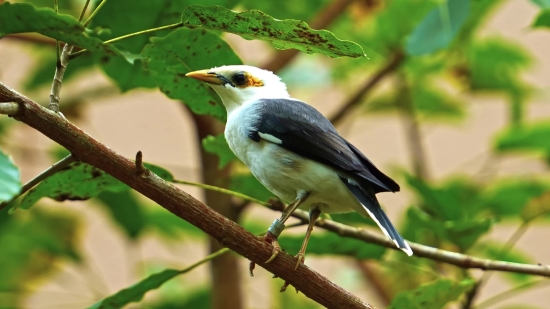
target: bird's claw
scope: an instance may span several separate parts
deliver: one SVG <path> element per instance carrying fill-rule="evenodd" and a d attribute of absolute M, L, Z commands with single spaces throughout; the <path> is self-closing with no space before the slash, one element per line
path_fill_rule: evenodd
<path fill-rule="evenodd" d="M 281 251 L 281 248 L 279 244 L 276 236 L 269 232 L 267 232 L 265 236 L 260 236 L 261 239 L 271 244 L 273 248 L 272 250 L 272 254 L 269 259 L 263 263 L 267 264 L 271 262 L 278 256 Z M 256 263 L 252 261 L 251 261 L 249 265 L 249 269 L 251 277 L 252 276 L 254 276 L 253 271 L 255 267 Z"/>
<path fill-rule="evenodd" d="M 295 270 L 297 270 L 300 265 L 300 264 L 304 264 L 305 258 L 304 254 L 300 252 L 300 253 L 295 256 L 298 260 L 295 266 Z"/>

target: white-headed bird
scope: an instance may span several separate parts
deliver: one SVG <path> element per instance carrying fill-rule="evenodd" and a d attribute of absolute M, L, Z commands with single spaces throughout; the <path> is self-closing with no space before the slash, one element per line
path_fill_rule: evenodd
<path fill-rule="evenodd" d="M 275 220 L 263 238 L 273 245 L 273 254 L 267 263 L 273 260 L 280 251 L 277 239 L 283 229 L 286 221 L 295 209 L 299 208 L 309 211 L 310 221 L 303 244 L 297 256 L 297 268 L 303 261 L 308 241 L 315 223 L 321 213 L 342 213 L 355 211 L 364 216 L 372 218 L 388 238 L 400 249 L 409 255 L 413 253 L 410 247 L 397 231 L 382 209 L 374 194 L 381 192 L 397 192 L 400 188 L 398 184 L 375 167 L 373 163 L 355 147 L 340 136 L 329 120 L 313 107 L 299 100 L 291 98 L 287 91 L 286 86 L 279 77 L 269 71 L 246 65 L 229 65 L 205 70 L 190 72 L 187 76 L 209 84 L 221 98 L 227 110 L 228 118 L 225 130 L 225 136 L 230 148 L 243 163 L 248 166 L 253 175 L 270 191 L 282 200 L 290 203 L 283 212 L 280 218 Z"/>

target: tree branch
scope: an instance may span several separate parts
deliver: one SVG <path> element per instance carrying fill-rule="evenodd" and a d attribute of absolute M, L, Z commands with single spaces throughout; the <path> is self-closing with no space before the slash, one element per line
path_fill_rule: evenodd
<path fill-rule="evenodd" d="M 370 93 L 374 88 L 385 76 L 394 71 L 400 66 L 404 59 L 404 54 L 401 52 L 397 52 L 389 62 L 388 62 L 379 70 L 346 102 L 342 106 L 336 113 L 328 119 L 335 125 L 343 120 L 346 115 L 357 105 L 361 103 L 366 95 Z"/>
<path fill-rule="evenodd" d="M 461 268 L 475 268 L 485 270 L 489 270 L 520 273 L 535 275 L 546 277 L 550 277 L 550 265 L 536 265 L 507 262 L 474 257 L 459 253 L 453 252 L 431 247 L 424 245 L 407 241 L 416 257 L 423 257 L 457 266 Z M 348 226 L 331 220 L 324 219 L 316 221 L 317 226 L 336 233 L 341 236 L 353 238 L 386 247 L 391 249 L 400 250 L 388 238 L 380 234 L 362 229 Z M 308 213 L 301 210 L 296 210 L 292 216 L 301 220 L 308 220 Z M 277 206 L 266 205 L 275 210 L 279 210 Z"/>
<path fill-rule="evenodd" d="M 330 25 L 354 0 L 338 0 L 333 2 L 332 2 L 319 13 L 309 24 L 312 29 L 323 29 Z M 278 51 L 271 60 L 262 66 L 264 69 L 276 72 L 278 71 L 290 63 L 300 52 L 295 49 L 290 49 L 288 50 Z"/>
<path fill-rule="evenodd" d="M 65 44 L 58 62 L 57 63 L 56 70 L 52 84 L 50 96 L 50 101 L 48 107 L 51 110 L 57 113 L 59 111 L 60 93 L 62 82 L 63 77 L 68 63 L 70 53 L 71 53 L 74 47 L 73 45 Z"/>
<path fill-rule="evenodd" d="M 328 308 L 372 308 L 371 306 L 308 267 L 302 265 L 295 271 L 296 259 L 286 253 L 281 253 L 272 263 L 264 264 L 271 254 L 272 249 L 270 245 L 244 229 L 236 223 L 224 217 L 185 192 L 180 190 L 153 174 L 145 178 L 136 175 L 134 162 L 116 153 L 106 146 L 102 144 L 62 117 L 14 91 L 0 83 L 0 101 L 6 98 L 11 102 L 19 102 L 21 111 L 15 118 L 34 128 L 66 148 L 83 162 L 90 164 L 101 169 L 157 203 L 171 212 L 201 229 L 227 247 L 239 254 L 257 263 L 264 268 L 287 281 L 308 297 Z"/>

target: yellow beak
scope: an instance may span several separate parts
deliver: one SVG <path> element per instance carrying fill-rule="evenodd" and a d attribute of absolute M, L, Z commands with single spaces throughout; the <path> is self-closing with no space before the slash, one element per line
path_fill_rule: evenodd
<path fill-rule="evenodd" d="M 195 71 L 187 73 L 186 76 L 205 82 L 212 84 L 219 85 L 223 85 L 223 81 L 214 73 L 208 71 L 210 70 L 198 70 L 200 71 Z"/>

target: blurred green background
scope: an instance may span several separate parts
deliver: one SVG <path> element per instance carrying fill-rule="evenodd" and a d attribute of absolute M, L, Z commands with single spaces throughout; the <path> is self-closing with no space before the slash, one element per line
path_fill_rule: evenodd
<path fill-rule="evenodd" d="M 355 0 L 257 1 L 245 0 L 173 1 L 109 0 L 93 20 L 88 34 L 105 40 L 141 30 L 177 22 L 187 5 L 220 5 L 239 11 L 258 9 L 278 19 L 299 19 L 332 31 L 338 38 L 358 42 L 369 58 L 332 58 L 317 54 L 279 52 L 266 42 L 245 40 L 235 35 L 213 32 L 194 46 L 223 46 L 215 55 L 187 55 L 195 70 L 218 64 L 239 62 L 275 70 L 288 85 L 292 96 L 310 103 L 334 121 L 338 131 L 403 186 L 400 193 L 378 195 L 381 202 L 406 240 L 480 257 L 524 263 L 550 264 L 550 215 L 550 103 L 550 2 L 545 0 Z M 35 206 L 8 214 L 7 208 L 0 211 L 0 308 L 85 308 L 149 275 L 169 268 L 182 269 L 221 247 L 202 232 L 125 187 L 102 192 L 91 200 L 59 202 L 41 197 L 52 193 L 35 191 L 18 201 Z M 145 160 L 171 172 L 177 179 L 220 185 L 265 201 L 271 196 L 229 152 L 221 135 L 225 115 L 219 105 L 205 110 L 171 81 L 179 67 L 169 69 L 153 48 L 192 40 L 196 32 L 184 29 L 178 32 L 159 32 L 122 41 L 115 46 L 138 57 L 134 64 L 87 54 L 70 62 L 61 91 L 61 111 L 71 121 L 122 155 L 133 158 L 138 150 L 143 151 Z M 548 280 L 520 274 L 492 274 L 458 268 L 360 242 L 316 229 L 308 248 L 306 264 L 378 308 L 416 308 L 420 298 L 406 291 L 422 291 L 430 301 L 421 308 L 443 308 L 454 301 L 454 308 L 547 308 L 550 301 Z M 126 308 L 320 308 L 317 304 L 291 289 L 285 293 L 277 292 L 283 281 L 260 269 L 249 279 L 246 259 L 230 253 L 168 282 Z M 35 34 L 7 36 L 0 41 L 0 80 L 46 106 L 50 88 L 55 66 L 55 41 Z M 68 153 L 31 128 L 6 117 L 0 117 L 0 150 L 13 157 L 24 183 Z M 179 186 L 254 233 L 264 231 L 278 214 L 242 200 L 190 186 Z M 305 227 L 285 230 L 281 246 L 294 255 L 299 250 Z M 85 0 L 59 0 L 60 12 L 78 16 Z M 351 214 L 331 217 L 346 224 L 376 229 L 370 221 Z M 37 6 L 52 7 L 53 1 L 28 1 Z M 471 293 L 463 293 L 481 279 L 483 283 Z"/>

